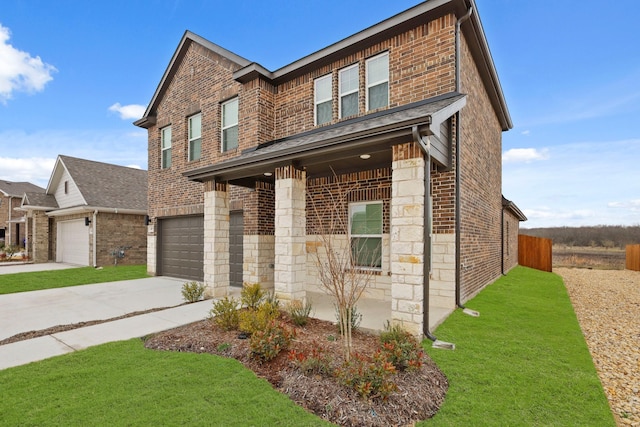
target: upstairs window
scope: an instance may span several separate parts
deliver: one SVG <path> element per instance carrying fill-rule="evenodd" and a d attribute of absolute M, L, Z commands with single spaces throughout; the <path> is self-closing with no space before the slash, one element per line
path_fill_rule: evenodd
<path fill-rule="evenodd" d="M 222 104 L 222 150 L 223 152 L 238 148 L 238 99 L 236 98 Z"/>
<path fill-rule="evenodd" d="M 382 202 L 371 202 L 369 203 L 353 203 L 349 205 L 349 220 L 350 240 L 352 255 L 352 261 L 355 267 L 380 269 L 382 265 L 382 231 L 383 225 Z"/>
<path fill-rule="evenodd" d="M 201 141 L 202 143 L 201 134 L 201 113 L 188 117 L 188 136 L 189 140 L 188 145 L 189 145 L 188 150 L 189 156 L 188 160 L 191 161 L 197 160 L 201 158 Z"/>
<path fill-rule="evenodd" d="M 366 76 L 367 98 L 367 111 L 389 106 L 389 57 L 388 52 L 369 59 L 366 63 Z"/>
<path fill-rule="evenodd" d="M 168 126 L 161 129 L 161 169 L 171 168 L 171 154 L 172 150 L 171 131 L 171 126 Z"/>
<path fill-rule="evenodd" d="M 314 83 L 314 93 L 315 115 L 315 124 L 319 125 L 327 123 L 332 120 L 332 75 L 330 74 L 316 79 Z"/>
<path fill-rule="evenodd" d="M 339 71 L 339 99 L 340 119 L 358 114 L 359 106 L 359 97 L 358 93 L 359 87 L 359 69 L 358 64 L 346 68 Z"/>

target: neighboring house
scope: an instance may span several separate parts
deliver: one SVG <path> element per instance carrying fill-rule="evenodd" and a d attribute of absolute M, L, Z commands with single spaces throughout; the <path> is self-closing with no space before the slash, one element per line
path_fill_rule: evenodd
<path fill-rule="evenodd" d="M 27 224 L 27 252 L 34 262 L 54 261 L 89 266 L 101 266 L 117 264 L 145 264 L 146 258 L 147 171 L 60 155 L 57 159 L 45 192 L 27 192 L 23 194 L 20 210 L 26 212 Z"/>
<path fill-rule="evenodd" d="M 28 182 L 13 182 L 4 180 L 0 180 L 0 245 L 13 246 L 23 248 L 25 236 L 25 220 L 24 213 L 14 210 L 20 206 L 24 192 L 40 192 L 44 193 L 44 189 Z"/>
<path fill-rule="evenodd" d="M 149 130 L 149 187 L 148 272 L 204 281 L 214 296 L 226 295 L 230 286 L 257 281 L 285 300 L 300 299 L 318 288 L 314 251 L 323 250 L 317 238 L 324 220 L 332 209 L 331 196 L 347 189 L 349 206 L 339 213 L 348 225 L 335 233 L 335 240 L 356 251 L 368 245 L 373 255 L 355 260 L 356 268 L 372 268 L 375 276 L 365 296 L 389 302 L 392 320 L 429 337 L 429 312 L 441 311 L 445 316 L 502 274 L 517 258 L 518 215 L 501 201 L 501 133 L 513 127 L 478 14 L 473 0 L 432 0 L 423 3 L 275 71 L 268 70 L 188 31 L 184 34 L 143 117 L 134 124 Z"/>

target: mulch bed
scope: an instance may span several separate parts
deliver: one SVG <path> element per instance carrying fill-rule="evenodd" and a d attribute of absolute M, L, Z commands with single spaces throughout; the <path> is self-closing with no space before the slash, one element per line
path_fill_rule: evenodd
<path fill-rule="evenodd" d="M 447 379 L 430 358 L 425 354 L 423 366 L 418 371 L 397 372 L 394 380 L 399 389 L 386 400 L 378 399 L 365 400 L 354 391 L 339 384 L 334 377 L 303 374 L 288 361 L 288 352 L 284 351 L 271 361 L 265 362 L 250 355 L 249 339 L 239 339 L 237 331 L 224 331 L 208 319 L 157 334 L 146 340 L 145 347 L 156 350 L 207 353 L 236 359 L 258 376 L 269 381 L 276 390 L 286 394 L 300 406 L 322 418 L 336 424 L 347 426 L 371 426 L 408 425 L 433 416 L 438 410 L 444 399 L 448 386 Z M 310 318 L 306 327 L 296 327 L 296 337 L 290 348 L 299 351 L 320 346 L 337 367 L 343 362 L 343 351 L 336 325 L 332 323 Z M 360 331 L 353 331 L 353 347 L 356 352 L 365 355 L 372 355 L 379 346 L 378 336 Z"/>

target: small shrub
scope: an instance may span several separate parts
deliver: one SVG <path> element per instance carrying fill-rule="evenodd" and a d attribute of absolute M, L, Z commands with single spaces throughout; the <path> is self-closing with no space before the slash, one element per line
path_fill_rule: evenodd
<path fill-rule="evenodd" d="M 277 297 L 274 291 L 270 291 L 265 293 L 264 300 L 263 302 L 266 303 L 271 304 L 271 306 L 278 310 L 279 310 L 280 306 L 280 301 Z"/>
<path fill-rule="evenodd" d="M 269 303 L 265 302 L 260 305 L 257 309 L 248 309 L 244 310 L 239 313 L 239 322 L 238 326 L 239 330 L 248 334 L 251 335 L 257 331 L 264 330 L 273 321 L 277 320 L 280 314 L 280 312 Z"/>
<path fill-rule="evenodd" d="M 251 284 L 245 283 L 243 286 L 241 293 L 241 301 L 243 305 L 250 309 L 256 309 L 264 299 L 265 294 L 261 287 L 259 283 L 255 283 Z"/>
<path fill-rule="evenodd" d="M 288 311 L 289 314 L 293 323 L 298 326 L 304 326 L 307 324 L 312 308 L 312 304 L 310 300 L 303 302 L 299 300 L 294 300 L 289 304 Z"/>
<path fill-rule="evenodd" d="M 250 338 L 250 345 L 251 353 L 264 361 L 268 361 L 273 359 L 282 351 L 288 349 L 291 341 L 295 335 L 295 331 L 284 323 L 273 320 L 264 330 L 259 330 L 253 333 Z"/>
<path fill-rule="evenodd" d="M 422 365 L 424 352 L 419 342 L 407 331 L 399 325 L 391 325 L 388 321 L 384 330 L 380 335 L 380 341 L 382 345 L 381 352 L 387 361 L 393 364 L 398 371 L 419 369 Z"/>
<path fill-rule="evenodd" d="M 336 376 L 342 384 L 354 390 L 362 397 L 367 399 L 378 398 L 386 400 L 391 393 L 397 390 L 397 386 L 392 378 L 396 371 L 392 363 L 386 361 L 380 351 L 377 351 L 371 359 L 358 354 L 354 354 L 350 361 L 345 363 L 342 367 L 336 370 Z"/>
<path fill-rule="evenodd" d="M 189 303 L 193 303 L 198 301 L 203 298 L 204 292 L 206 288 L 204 284 L 194 281 L 188 282 L 183 284 L 181 292 L 184 300 Z"/>
<path fill-rule="evenodd" d="M 213 308 L 210 312 L 214 323 L 226 330 L 237 330 L 239 323 L 238 305 L 239 301 L 233 297 L 225 297 L 219 300 L 213 302 Z"/>
<path fill-rule="evenodd" d="M 354 306 L 347 310 L 349 314 L 350 312 L 350 316 L 351 332 L 356 331 L 359 327 L 362 320 L 362 314 L 357 311 L 357 307 Z M 342 325 L 339 308 L 337 306 L 335 307 L 338 330 L 341 335 L 345 335 L 342 330 Z"/>
<path fill-rule="evenodd" d="M 294 366 L 304 374 L 317 374 L 326 376 L 332 374 L 331 364 L 332 360 L 330 356 L 326 354 L 324 348 L 316 344 L 312 348 L 309 352 L 291 350 L 288 357 L 292 364 Z"/>

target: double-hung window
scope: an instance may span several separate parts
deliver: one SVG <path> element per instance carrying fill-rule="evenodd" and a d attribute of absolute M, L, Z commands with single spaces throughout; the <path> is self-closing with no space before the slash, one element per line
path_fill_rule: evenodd
<path fill-rule="evenodd" d="M 382 265 L 382 229 L 383 225 L 382 202 L 367 202 L 365 203 L 353 203 L 349 205 L 349 218 L 350 240 L 352 255 L 352 263 L 356 267 L 380 269 Z"/>
<path fill-rule="evenodd" d="M 202 119 L 201 113 L 188 117 L 188 131 L 189 145 L 188 149 L 189 157 L 189 161 L 197 160 L 201 158 L 201 146 L 202 140 L 201 136 L 202 122 L 201 117 Z"/>
<path fill-rule="evenodd" d="M 171 126 L 167 126 L 161 129 L 161 168 L 166 169 L 171 167 L 171 154 L 172 150 L 171 131 Z"/>
<path fill-rule="evenodd" d="M 238 97 L 222 104 L 222 151 L 228 151 L 238 147 Z"/>
<path fill-rule="evenodd" d="M 332 75 L 330 74 L 314 80 L 314 93 L 315 115 L 315 122 L 317 126 L 332 121 Z"/>
<path fill-rule="evenodd" d="M 356 64 L 339 71 L 339 103 L 340 119 L 358 114 L 359 106 L 359 69 L 358 64 Z"/>
<path fill-rule="evenodd" d="M 367 111 L 389 106 L 389 56 L 387 52 L 369 59 L 366 63 L 366 76 L 367 98 Z"/>

